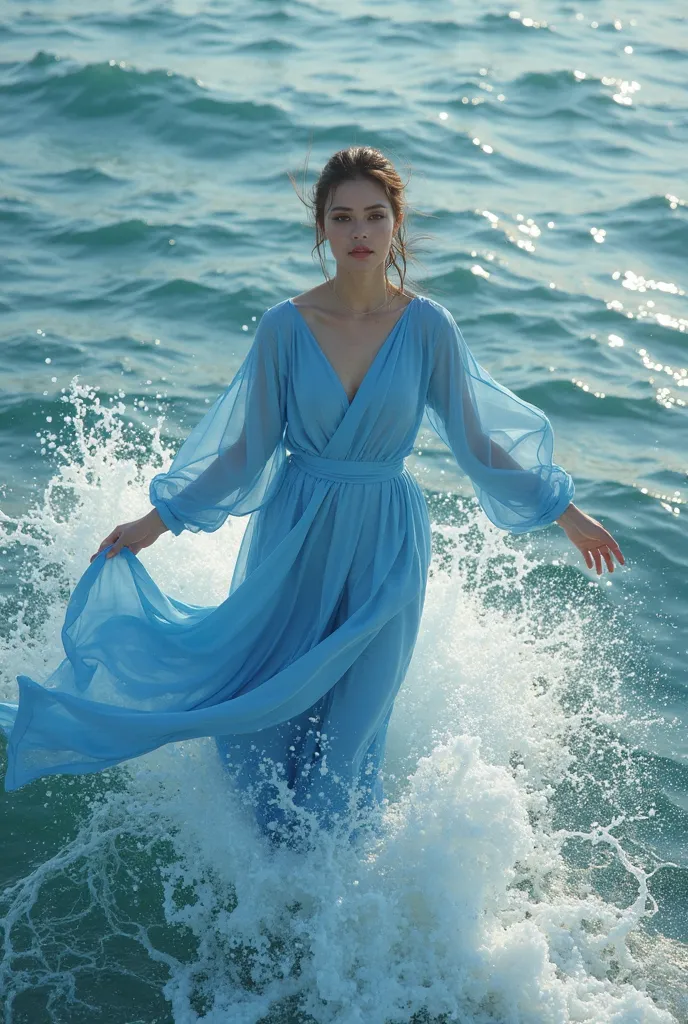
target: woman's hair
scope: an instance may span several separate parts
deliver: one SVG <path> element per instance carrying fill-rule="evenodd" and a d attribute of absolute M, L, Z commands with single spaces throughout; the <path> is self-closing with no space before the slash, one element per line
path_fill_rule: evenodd
<path fill-rule="evenodd" d="M 394 237 L 386 261 L 385 270 L 393 266 L 399 275 L 400 289 L 404 292 L 408 260 L 418 261 L 407 240 L 405 218 L 409 208 L 405 195 L 406 186 L 392 162 L 378 149 L 368 146 L 351 146 L 337 152 L 330 157 L 312 188 L 310 199 L 304 199 L 298 190 L 291 174 L 290 179 L 300 200 L 309 208 L 314 220 L 316 239 L 312 252 L 317 250 L 323 274 L 327 280 L 328 276 L 321 248 L 325 240 L 325 209 L 331 192 L 344 182 L 364 178 L 374 181 L 382 186 L 391 205 L 395 222 L 403 215 L 404 219 Z"/>

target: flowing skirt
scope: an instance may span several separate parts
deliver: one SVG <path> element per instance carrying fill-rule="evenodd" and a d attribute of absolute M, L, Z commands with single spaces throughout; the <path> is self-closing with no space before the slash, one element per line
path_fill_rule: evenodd
<path fill-rule="evenodd" d="M 19 675 L 19 705 L 0 705 L 0 724 L 8 734 L 7 792 L 47 774 L 97 772 L 168 743 L 203 736 L 214 736 L 221 758 L 241 789 L 253 795 L 257 820 L 266 831 L 281 824 L 269 772 L 287 783 L 295 804 L 308 810 L 326 827 L 342 819 L 354 791 L 372 806 L 382 799 L 380 769 L 393 702 L 410 663 L 422 613 L 431 549 L 430 523 L 422 491 L 408 470 L 371 480 L 325 471 L 322 466 L 345 467 L 341 461 L 289 457 L 275 487 L 273 498 L 249 518 L 226 599 L 217 606 L 190 605 L 163 594 L 137 557 L 127 549 L 109 560 L 102 551 L 79 580 L 68 603 L 62 635 L 66 657 L 43 685 Z"/>

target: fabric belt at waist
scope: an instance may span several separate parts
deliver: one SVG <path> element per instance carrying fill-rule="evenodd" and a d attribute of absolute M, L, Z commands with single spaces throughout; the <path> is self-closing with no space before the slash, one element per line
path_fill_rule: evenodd
<path fill-rule="evenodd" d="M 289 454 L 289 461 L 311 475 L 335 481 L 358 483 L 365 483 L 389 480 L 400 475 L 404 469 L 404 458 L 385 461 L 372 461 L 338 460 L 312 455 L 301 451 Z"/>

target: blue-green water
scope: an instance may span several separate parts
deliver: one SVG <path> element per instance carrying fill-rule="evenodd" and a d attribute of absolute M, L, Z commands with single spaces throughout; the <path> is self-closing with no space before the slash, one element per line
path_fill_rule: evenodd
<path fill-rule="evenodd" d="M 0 10 L 0 437 L 0 692 L 12 700 L 18 671 L 42 679 L 61 655 L 60 628 L 68 593 L 113 525 L 147 511 L 147 483 L 237 369 L 262 310 L 321 281 L 312 229 L 287 175 L 301 176 L 309 146 L 308 187 L 331 152 L 356 142 L 379 146 L 409 179 L 409 239 L 424 235 L 412 273 L 416 289 L 449 307 L 481 363 L 499 380 L 546 411 L 556 430 L 556 458 L 576 480 L 576 503 L 612 531 L 627 565 L 598 579 L 556 526 L 525 539 L 506 536 L 475 511 L 470 488 L 435 437 L 422 434 L 413 466 L 431 504 L 437 550 L 421 637 L 391 725 L 386 765 L 394 837 L 360 863 L 341 850 L 301 860 L 266 853 L 221 781 L 209 742 L 179 744 L 100 777 L 43 780 L 2 800 L 0 997 L 5 1023 L 310 1021 L 631 1022 L 688 1021 L 688 771 L 686 746 L 688 379 L 688 176 L 687 22 L 681 3 L 534 2 L 524 9 L 454 2 L 112 2 L 5 0 Z M 223 600 L 245 521 L 239 519 L 212 536 L 166 536 L 140 556 L 168 591 L 200 603 Z"/>

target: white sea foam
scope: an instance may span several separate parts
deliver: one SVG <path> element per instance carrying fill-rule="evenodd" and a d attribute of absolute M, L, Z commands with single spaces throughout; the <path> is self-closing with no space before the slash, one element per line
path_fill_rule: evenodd
<path fill-rule="evenodd" d="M 383 832 L 354 846 L 325 835 L 307 851 L 270 846 L 257 832 L 249 810 L 228 787 L 210 739 L 168 746 L 104 776 L 44 779 L 32 786 L 66 824 L 58 848 L 6 889 L 1 901 L 5 932 L 0 988 L 5 994 L 5 1020 L 14 1022 L 30 993 L 47 992 L 48 1018 L 80 1022 L 97 1009 L 80 1002 L 104 968 L 138 992 L 134 1005 L 169 1012 L 176 1024 L 257 1024 L 262 1020 L 347 1024 L 446 1021 L 534 1024 L 575 1021 L 658 1024 L 687 1018 L 679 987 L 681 946 L 647 933 L 655 862 L 627 852 L 617 835 L 624 821 L 614 773 L 594 778 L 606 817 L 582 824 L 561 794 L 577 795 L 588 783 L 599 751 L 613 752 L 618 777 L 633 770 L 621 735 L 647 721 L 638 710 L 632 721 L 623 701 L 623 681 L 611 658 L 590 656 L 605 634 L 598 609 L 565 594 L 575 570 L 557 565 L 533 584 L 527 574 L 541 563 L 472 511 L 465 526 L 435 528 L 438 543 L 419 642 L 388 731 Z M 148 510 L 146 482 L 157 468 L 136 469 L 136 450 L 123 442 L 120 410 L 99 409 L 92 392 L 75 388 L 77 440 L 38 506 L 18 521 L 0 522 L 0 536 L 17 565 L 23 588 L 18 603 L 6 605 L 11 625 L 3 642 L 1 692 L 10 701 L 19 671 L 41 680 L 61 655 L 59 632 L 67 595 L 109 529 Z M 232 519 L 218 534 L 163 538 L 139 556 L 162 587 L 194 603 L 207 604 L 224 599 L 245 521 Z M 600 894 L 595 878 L 605 863 L 591 860 L 602 849 L 615 884 Z M 153 460 L 169 456 L 156 434 Z M 6 796 L 7 803 L 28 800 L 27 790 Z"/>

